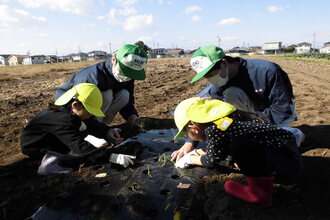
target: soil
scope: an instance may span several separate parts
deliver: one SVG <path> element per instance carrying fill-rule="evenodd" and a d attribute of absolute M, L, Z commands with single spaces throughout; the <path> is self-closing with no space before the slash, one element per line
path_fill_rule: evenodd
<path fill-rule="evenodd" d="M 307 137 L 301 149 L 303 155 L 305 170 L 305 175 L 302 181 L 294 185 L 275 185 L 273 195 L 274 199 L 272 208 L 258 208 L 236 200 L 224 205 L 223 194 L 223 174 L 202 177 L 204 205 L 202 209 L 210 219 L 321 219 L 329 219 L 330 213 L 330 157 L 330 65 L 310 62 L 303 60 L 293 60 L 282 57 L 263 56 L 258 58 L 266 59 L 278 63 L 288 74 L 293 85 L 298 115 L 298 120 L 292 125 L 301 129 Z M 55 64 L 48 64 L 37 71 L 30 71 L 23 69 L 8 68 L 4 71 L 0 71 L 0 84 L 1 88 L 0 103 L 0 183 L 1 190 L 0 199 L 0 219 L 25 219 L 37 211 L 39 207 L 50 201 L 55 197 L 67 191 L 84 177 L 95 174 L 92 166 L 83 167 L 79 170 L 66 175 L 39 176 L 36 172 L 40 162 L 28 159 L 20 152 L 20 135 L 28 120 L 38 112 L 45 108 L 52 99 L 56 88 L 63 83 L 76 71 L 85 66 L 93 63 L 81 63 L 79 67 L 60 67 Z M 181 101 L 194 95 L 205 86 L 206 81 L 202 80 L 193 84 L 188 83 L 195 74 L 190 66 L 188 58 L 153 59 L 149 61 L 146 81 L 136 81 L 136 107 L 141 117 L 164 120 L 171 119 L 173 108 Z M 112 125 L 123 125 L 124 122 L 118 115 Z M 37 68 L 34 64 L 30 69 Z M 245 57 L 249 59 L 257 57 Z M 234 175 L 233 177 L 242 178 Z"/>

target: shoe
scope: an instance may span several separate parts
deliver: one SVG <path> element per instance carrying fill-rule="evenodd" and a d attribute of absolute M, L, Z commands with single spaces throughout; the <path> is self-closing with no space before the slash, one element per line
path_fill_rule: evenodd
<path fill-rule="evenodd" d="M 248 184 L 248 186 L 246 186 L 234 181 L 229 181 L 225 182 L 224 187 L 225 191 L 229 194 L 237 198 L 247 202 L 250 203 L 263 207 L 268 207 L 272 206 L 272 198 L 273 186 L 274 176 L 270 177 L 246 177 L 246 180 Z"/>

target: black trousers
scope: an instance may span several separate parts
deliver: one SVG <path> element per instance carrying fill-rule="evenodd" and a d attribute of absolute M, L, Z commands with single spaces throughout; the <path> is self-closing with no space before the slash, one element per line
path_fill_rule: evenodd
<path fill-rule="evenodd" d="M 276 176 L 276 181 L 280 183 L 289 184 L 294 182 L 300 179 L 302 175 L 303 165 L 301 156 L 297 146 L 294 141 L 288 143 L 279 147 L 275 146 L 261 144 L 256 141 L 254 141 L 250 138 L 240 138 L 232 142 L 229 147 L 229 151 L 232 156 L 234 161 L 237 163 L 244 175 L 252 177 L 266 177 L 271 175 L 275 170 Z"/>

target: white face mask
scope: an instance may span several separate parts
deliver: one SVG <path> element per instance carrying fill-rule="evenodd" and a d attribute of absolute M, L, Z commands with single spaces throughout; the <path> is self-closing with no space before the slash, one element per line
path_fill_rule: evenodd
<path fill-rule="evenodd" d="M 120 69 L 118 62 L 117 61 L 114 65 L 113 63 L 112 73 L 115 78 L 118 82 L 126 82 L 132 80 L 132 79 L 124 75 Z"/>
<path fill-rule="evenodd" d="M 208 82 L 216 86 L 223 86 L 227 83 L 229 79 L 228 72 L 228 68 L 226 68 L 226 73 L 225 78 L 220 77 L 220 69 L 218 73 L 218 74 L 215 75 L 211 77 L 207 78 Z"/>

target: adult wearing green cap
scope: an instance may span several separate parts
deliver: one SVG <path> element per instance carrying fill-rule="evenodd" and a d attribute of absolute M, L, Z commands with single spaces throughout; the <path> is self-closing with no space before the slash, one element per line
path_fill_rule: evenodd
<path fill-rule="evenodd" d="M 23 153 L 31 158 L 36 159 L 43 157 L 42 163 L 38 170 L 39 174 L 64 173 L 71 171 L 69 168 L 63 168 L 58 165 L 59 160 L 63 159 L 68 160 L 86 161 L 94 163 L 103 162 L 111 162 L 127 166 L 133 163 L 134 156 L 112 153 L 111 149 L 107 148 L 108 144 L 111 140 L 110 134 L 113 129 L 98 121 L 88 126 L 83 122 L 94 116 L 101 117 L 105 116 L 101 110 L 102 102 L 102 94 L 96 85 L 89 83 L 81 83 L 71 88 L 56 100 L 54 104 L 50 105 L 49 109 L 43 110 L 32 118 L 24 129 L 21 136 L 21 148 Z"/>
<path fill-rule="evenodd" d="M 206 147 L 196 150 L 190 152 L 181 158 L 175 163 L 175 167 L 182 169 L 195 165 L 215 168 L 221 166 L 221 162 L 229 156 L 232 157 L 233 162 L 237 164 L 241 172 L 246 176 L 247 186 L 234 181 L 227 181 L 224 186 L 225 191 L 231 195 L 247 202 L 264 207 L 272 206 L 272 193 L 274 177 L 276 182 L 288 184 L 294 183 L 301 178 L 303 168 L 301 155 L 296 146 L 295 139 L 292 133 L 277 126 L 257 120 L 250 115 L 239 111 L 231 104 L 215 99 L 202 99 L 198 97 L 183 100 L 176 108 L 174 114 L 175 123 L 179 130 L 175 137 L 177 139 L 184 135 L 189 136 L 193 140 L 206 142 Z"/>
<path fill-rule="evenodd" d="M 207 79 L 209 83 L 197 96 L 201 97 L 205 97 L 222 100 L 232 104 L 238 109 L 247 112 L 251 112 L 256 114 L 261 118 L 270 123 L 289 130 L 295 135 L 298 147 L 304 139 L 304 135 L 299 129 L 288 127 L 297 117 L 295 110 L 294 97 L 291 83 L 286 72 L 283 71 L 280 66 L 272 62 L 260 59 L 245 59 L 238 57 L 234 58 L 226 55 L 222 49 L 216 46 L 210 45 L 202 47 L 195 52 L 192 57 L 190 62 L 192 67 L 198 74 L 190 81 L 193 83 L 203 78 Z M 177 159 L 193 149 L 198 142 L 187 140 L 184 146 L 173 154 L 172 159 Z"/>
<path fill-rule="evenodd" d="M 103 104 L 101 108 L 105 115 L 103 118 L 98 117 L 98 120 L 106 124 L 111 123 L 116 114 L 119 112 L 125 120 L 129 123 L 131 127 L 134 127 L 138 117 L 138 113 L 134 105 L 134 80 L 144 80 L 146 76 L 145 71 L 147 63 L 147 53 L 140 47 L 138 45 L 126 44 L 121 47 L 112 57 L 110 60 L 87 67 L 77 72 L 63 85 L 57 88 L 55 96 L 55 101 L 64 93 L 79 83 L 91 83 L 96 85 L 102 93 L 103 99 Z M 113 133 L 113 139 L 117 141 L 120 136 L 118 132 Z"/>

